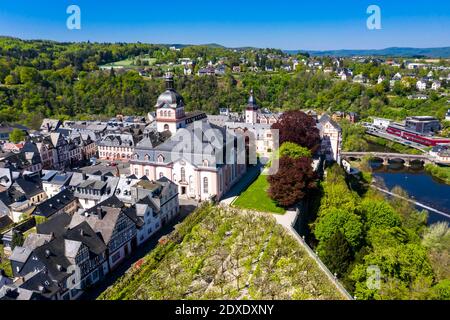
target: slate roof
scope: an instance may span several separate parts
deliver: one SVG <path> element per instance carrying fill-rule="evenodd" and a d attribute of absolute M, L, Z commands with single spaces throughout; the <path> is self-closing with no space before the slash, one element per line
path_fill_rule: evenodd
<path fill-rule="evenodd" d="M 19 246 L 15 246 L 9 258 L 11 261 L 15 261 L 19 262 L 24 263 L 28 260 L 29 256 L 32 254 L 32 250 L 26 247 Z"/>
<path fill-rule="evenodd" d="M 42 262 L 45 266 L 52 278 L 59 282 L 66 278 L 69 274 L 67 272 L 67 268 L 72 264 L 66 256 L 66 246 L 65 239 L 58 237 L 53 240 L 35 249 L 34 253 L 40 262 Z"/>
<path fill-rule="evenodd" d="M 12 286 L 5 286 L 2 288 L 0 288 L 0 300 L 43 300 L 43 298 L 40 294 L 24 288 L 19 288 Z"/>
<path fill-rule="evenodd" d="M 29 297 L 27 300 L 31 300 L 40 299 L 39 297 L 50 298 L 57 293 L 60 289 L 58 285 L 50 277 L 45 270 L 40 270 L 42 271 L 37 272 L 27 275 L 23 284 L 21 284 L 19 290 L 27 290 Z"/>
<path fill-rule="evenodd" d="M 84 221 L 72 228 L 67 230 L 68 231 L 64 234 L 64 238 L 66 239 L 80 242 L 86 245 L 90 251 L 97 255 L 102 254 L 107 248 L 103 241 L 99 237 L 96 233 L 86 221 Z"/>
<path fill-rule="evenodd" d="M 319 123 L 323 125 L 327 123 L 328 121 L 335 129 L 340 130 L 341 130 L 341 127 L 327 114 L 325 114 L 319 119 Z"/>
<path fill-rule="evenodd" d="M 72 219 L 71 216 L 66 213 L 60 213 L 55 215 L 50 219 L 43 223 L 36 225 L 37 233 L 42 234 L 49 234 L 47 235 L 53 234 L 56 236 L 62 236 L 65 232 L 70 223 L 71 219 Z"/>
<path fill-rule="evenodd" d="M 1 216 L 0 217 L 0 230 L 2 230 L 2 229 L 7 227 L 13 224 L 13 222 L 9 216 L 5 215 Z"/>
<path fill-rule="evenodd" d="M 53 239 L 52 235 L 34 233 L 30 233 L 26 238 L 22 246 L 28 249 L 33 250 L 40 246 L 44 245 L 44 244 L 49 242 Z"/>
<path fill-rule="evenodd" d="M 37 205 L 32 215 L 42 216 L 47 218 L 50 217 L 76 199 L 72 191 L 68 189 L 65 189 L 54 196 Z"/>
<path fill-rule="evenodd" d="M 16 184 L 22 189 L 28 199 L 34 196 L 43 192 L 42 186 L 41 182 L 31 180 L 23 177 L 16 180 L 15 183 Z"/>

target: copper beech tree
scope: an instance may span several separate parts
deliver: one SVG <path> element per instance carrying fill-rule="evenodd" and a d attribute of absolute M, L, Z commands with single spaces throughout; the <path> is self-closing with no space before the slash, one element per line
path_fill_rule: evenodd
<path fill-rule="evenodd" d="M 311 158 L 303 157 L 295 159 L 285 156 L 280 159 L 279 169 L 277 173 L 268 177 L 268 181 L 270 185 L 268 192 L 270 197 L 283 207 L 288 207 L 294 205 L 303 198 L 308 190 L 316 187 L 316 175 L 313 170 Z"/>
<path fill-rule="evenodd" d="M 280 147 L 284 142 L 292 142 L 309 149 L 314 153 L 320 145 L 320 136 L 319 131 L 316 125 L 316 120 L 310 116 L 301 111 L 286 111 L 281 116 L 279 120 L 270 127 L 279 130 L 279 143 Z"/>

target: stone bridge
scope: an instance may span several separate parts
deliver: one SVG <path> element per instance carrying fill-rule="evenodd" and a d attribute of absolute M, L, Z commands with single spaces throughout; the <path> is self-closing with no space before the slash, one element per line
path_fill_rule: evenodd
<path fill-rule="evenodd" d="M 402 162 L 406 166 L 410 166 L 411 162 L 420 162 L 424 164 L 433 163 L 434 159 L 427 155 L 417 155 L 409 154 L 393 153 L 371 152 L 341 152 L 341 158 L 349 160 L 350 159 L 361 159 L 368 156 L 372 159 L 378 159 L 382 160 L 384 165 L 388 165 L 390 161 L 398 161 Z"/>

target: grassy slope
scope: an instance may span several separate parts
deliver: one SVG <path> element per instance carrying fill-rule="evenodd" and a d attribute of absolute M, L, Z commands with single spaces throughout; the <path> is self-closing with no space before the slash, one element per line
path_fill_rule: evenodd
<path fill-rule="evenodd" d="M 238 198 L 233 204 L 235 206 L 242 209 L 249 209 L 262 212 L 270 212 L 282 214 L 286 211 L 277 205 L 268 195 L 267 192 L 269 185 L 266 175 L 260 175 Z"/>

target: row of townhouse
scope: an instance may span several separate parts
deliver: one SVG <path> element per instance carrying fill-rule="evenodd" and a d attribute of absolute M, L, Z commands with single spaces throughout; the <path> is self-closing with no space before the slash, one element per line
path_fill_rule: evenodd
<path fill-rule="evenodd" d="M 142 137 L 142 133 L 146 125 L 145 119 L 121 116 L 120 120 L 114 119 L 105 122 L 69 121 L 62 123 L 58 120 L 44 119 L 40 130 L 27 136 L 25 141 L 19 144 L 14 144 L 3 141 L 2 146 L 2 153 L 0 157 L 0 167 L 10 167 L 15 170 L 37 172 L 43 169 L 52 169 L 61 170 L 87 163 L 92 157 L 96 157 L 100 148 L 101 159 L 122 160 L 130 159 L 136 141 Z"/>
<path fill-rule="evenodd" d="M 39 204 L 32 214 L 47 217 L 46 222 L 36 225 L 36 233 L 29 234 L 22 246 L 16 246 L 11 250 L 9 258 L 14 278 L 0 288 L 0 299 L 39 299 L 66 300 L 79 298 L 85 289 L 101 281 L 110 271 L 114 269 L 139 246 L 145 242 L 166 223 L 174 218 L 179 213 L 178 190 L 176 184 L 165 178 L 154 181 L 144 180 L 132 176 L 121 178 L 109 196 L 93 206 L 85 209 L 77 202 L 76 192 L 68 188 Z"/>

